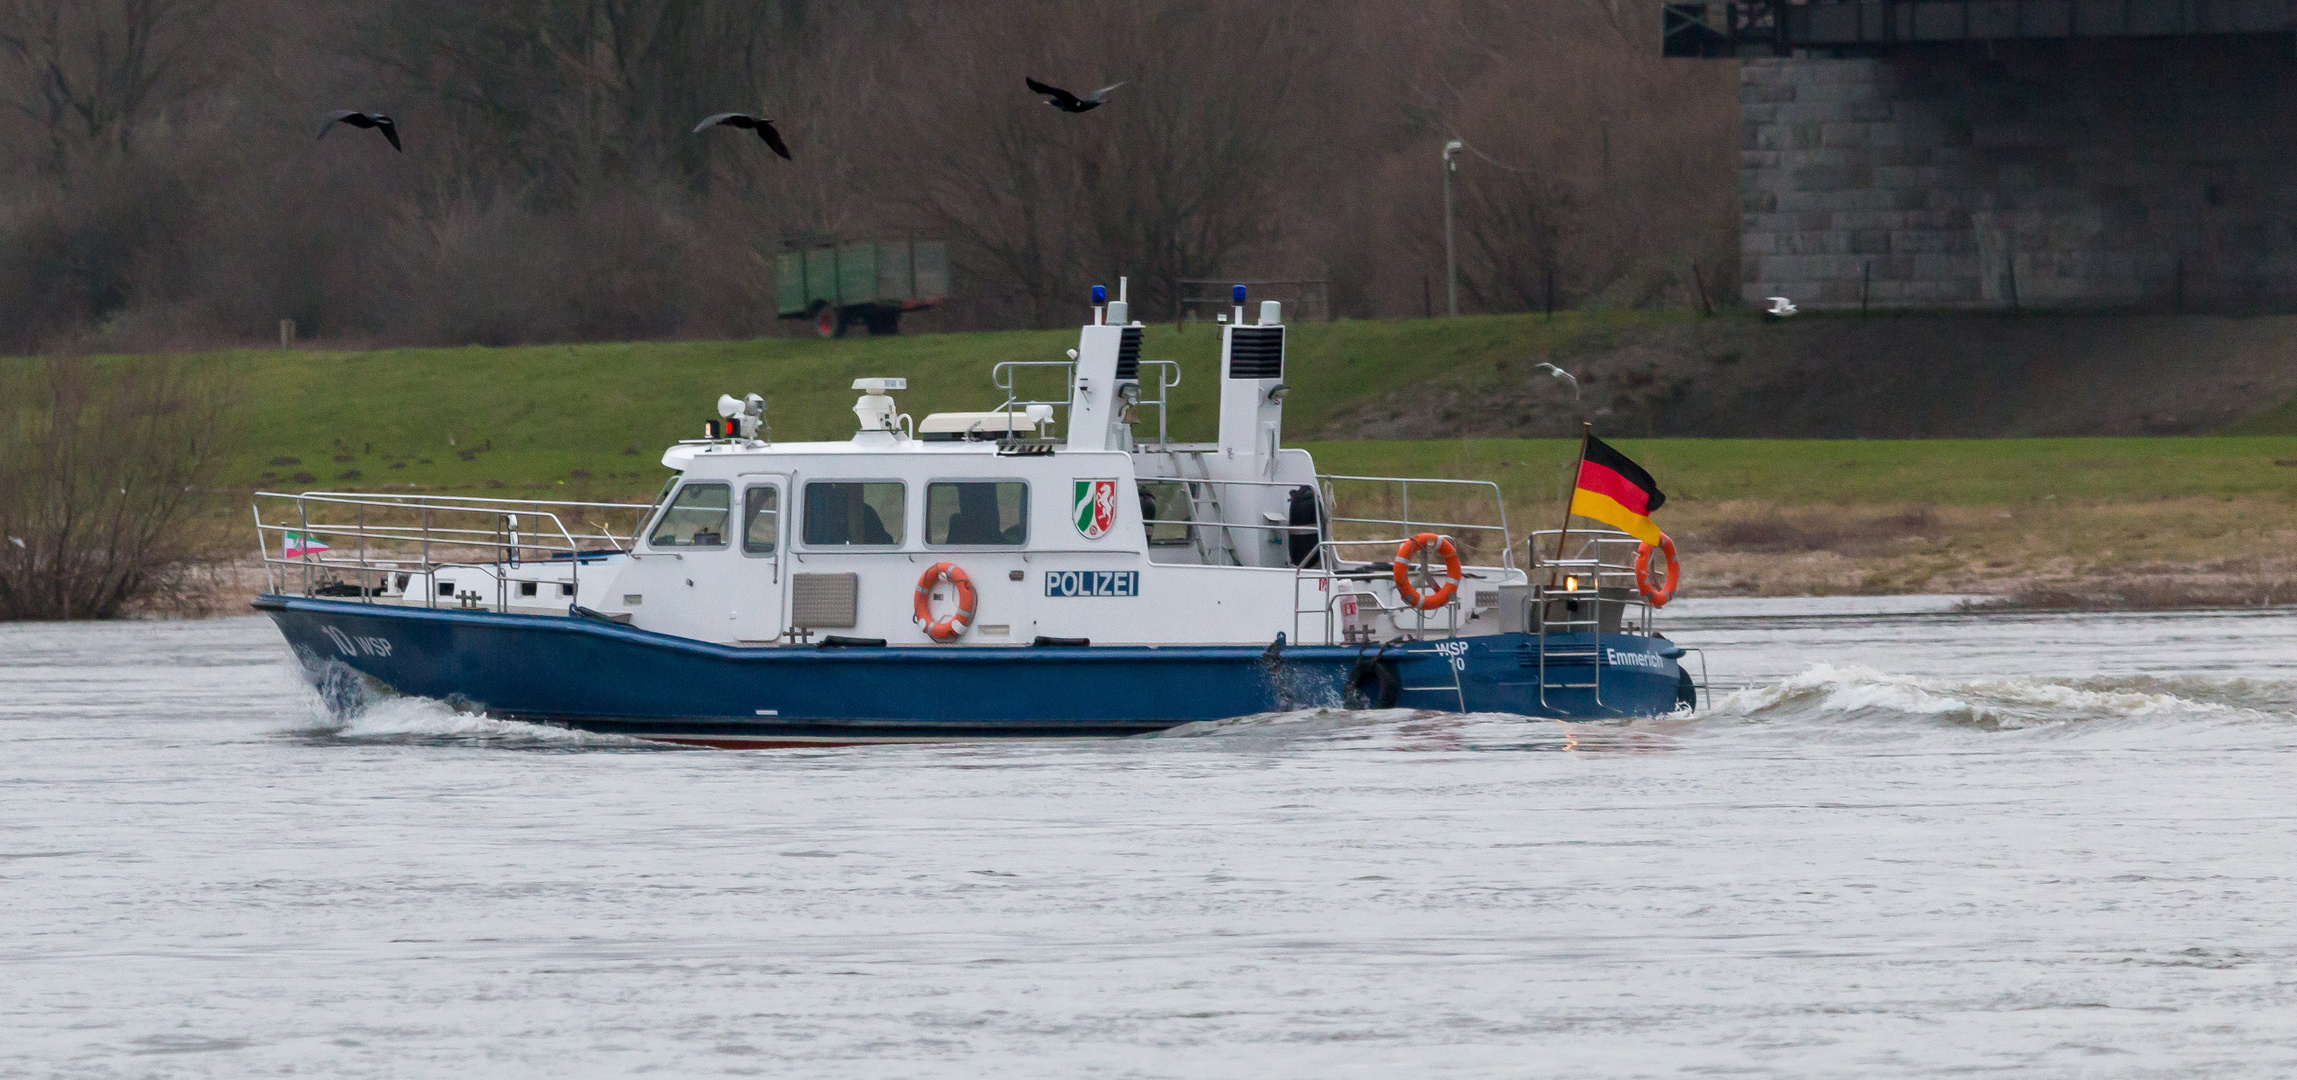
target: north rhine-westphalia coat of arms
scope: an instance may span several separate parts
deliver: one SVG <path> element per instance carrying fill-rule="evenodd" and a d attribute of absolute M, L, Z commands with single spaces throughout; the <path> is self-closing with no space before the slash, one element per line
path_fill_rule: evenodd
<path fill-rule="evenodd" d="M 1116 479 L 1080 479 L 1075 481 L 1072 519 L 1079 533 L 1087 540 L 1097 539 L 1107 534 L 1116 521 L 1118 485 Z"/>

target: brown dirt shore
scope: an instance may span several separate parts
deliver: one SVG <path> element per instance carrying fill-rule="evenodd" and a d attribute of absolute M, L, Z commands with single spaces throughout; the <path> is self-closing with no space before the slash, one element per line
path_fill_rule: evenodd
<path fill-rule="evenodd" d="M 1919 504 L 1838 508 L 1726 502 L 1670 508 L 1685 570 L 1684 596 L 1962 594 L 1992 598 L 1987 606 L 2064 609 L 2274 605 L 2297 602 L 2297 518 L 2280 499 L 2184 499 L 2135 502 L 2038 501 L 2017 506 L 1942 507 Z"/>

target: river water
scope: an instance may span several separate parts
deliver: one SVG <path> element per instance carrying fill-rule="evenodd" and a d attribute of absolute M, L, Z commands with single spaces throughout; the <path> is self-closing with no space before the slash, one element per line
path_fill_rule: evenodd
<path fill-rule="evenodd" d="M 387 702 L 345 722 L 326 715 L 265 620 L 0 627 L 0 1074 L 45 1077 L 681 1075 L 1298 1077 L 1493 1076 L 2283 1076 L 2297 1063 L 2297 613 L 2037 616 L 1940 614 L 1919 603 L 1718 601 L 1669 609 L 1669 636 L 1704 649 L 1720 691 L 1699 717 L 1613 726 L 1393 713 L 1265 716 L 1128 741 L 734 752 L 678 750 L 487 721 L 420 701 Z"/>

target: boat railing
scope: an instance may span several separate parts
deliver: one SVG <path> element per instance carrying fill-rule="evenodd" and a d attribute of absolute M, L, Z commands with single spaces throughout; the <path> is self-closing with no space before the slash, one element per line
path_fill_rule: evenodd
<path fill-rule="evenodd" d="M 369 603 L 390 594 L 409 601 L 414 580 L 423 581 L 424 606 L 439 607 L 436 573 L 449 568 L 475 569 L 491 582 L 493 597 L 473 592 L 450 597 L 451 606 L 486 606 L 498 611 L 509 610 L 510 571 L 529 563 L 568 566 L 568 585 L 578 593 L 582 563 L 629 550 L 652 504 L 528 500 L 418 494 L 322 492 L 256 492 L 252 505 L 268 592 L 296 589 L 303 595 L 337 596 Z M 630 530 L 622 533 L 603 520 L 632 515 Z"/>
<path fill-rule="evenodd" d="M 996 411 L 1007 412 L 1023 410 L 1032 405 L 1044 405 L 1066 410 L 1071 403 L 1068 397 L 1041 399 L 1022 398 L 1018 385 L 1020 373 L 1041 370 L 1058 370 L 1062 375 L 1061 384 L 1065 389 L 1073 384 L 1076 362 L 1071 360 L 1054 361 L 1004 361 L 996 363 L 992 370 L 992 379 L 994 387 L 1005 392 L 1005 399 Z"/>
<path fill-rule="evenodd" d="M 1139 360 L 1138 364 L 1139 374 L 1132 405 L 1136 410 L 1154 407 L 1157 413 L 1157 434 L 1154 442 L 1145 449 L 1160 449 L 1170 445 L 1168 431 L 1169 391 L 1181 383 L 1181 370 L 1178 362 L 1157 360 Z M 1147 376 L 1153 371 L 1157 377 L 1153 385 Z"/>
<path fill-rule="evenodd" d="M 1331 531 L 1338 532 L 1348 525 L 1356 531 L 1401 532 L 1395 543 L 1430 531 L 1454 541 L 1464 559 L 1496 542 L 1502 569 L 1515 569 L 1514 548 L 1500 485 L 1492 481 L 1439 478 L 1421 478 L 1318 474 L 1323 505 L 1329 509 Z M 1371 517 L 1340 513 L 1337 484 L 1377 484 L 1384 494 L 1392 490 L 1396 517 Z M 1495 522 L 1447 520 L 1463 516 L 1461 502 L 1479 503 L 1483 494 L 1488 495 Z M 1420 514 L 1413 510 L 1414 487 L 1420 488 Z"/>
<path fill-rule="evenodd" d="M 1036 370 L 1058 370 L 1062 377 L 1061 384 L 1064 390 L 1074 385 L 1075 360 L 1055 361 L 1008 361 L 996 363 L 992 370 L 992 384 L 1006 395 L 994 412 L 1009 414 L 1024 413 L 1032 406 L 1047 406 L 1059 411 L 1065 421 L 1072 403 L 1069 397 L 1036 399 L 1023 397 L 1020 385 L 1025 373 Z M 1181 366 L 1175 361 L 1138 360 L 1136 380 L 1125 403 L 1134 411 L 1153 407 L 1156 411 L 1157 434 L 1155 442 L 1142 449 L 1161 449 L 1169 445 L 1168 426 L 1170 391 L 1182 382 Z"/>
<path fill-rule="evenodd" d="M 1637 585 L 1635 563 L 1640 542 L 1634 537 L 1614 530 L 1540 530 L 1526 536 L 1526 561 L 1531 565 L 1535 625 L 1552 627 L 1556 633 L 1584 630 L 1649 634 L 1653 609 Z M 1558 541 L 1564 545 L 1558 556 Z"/>
<path fill-rule="evenodd" d="M 1514 547 L 1499 486 L 1489 481 L 1317 474 L 1314 485 L 1295 481 L 1222 479 L 1209 475 L 1200 464 L 1193 475 L 1189 465 L 1201 455 L 1174 448 L 1143 448 L 1136 452 L 1164 455 L 1173 470 L 1168 474 L 1140 474 L 1137 482 L 1146 485 L 1169 484 L 1182 486 L 1189 502 L 1189 518 L 1148 517 L 1147 526 L 1177 526 L 1191 531 L 1180 541 L 1151 540 L 1152 545 L 1194 542 L 1208 563 L 1222 556 L 1231 564 L 1249 564 L 1236 554 L 1233 533 L 1315 535 L 1321 540 L 1344 539 L 1354 543 L 1395 545 L 1424 533 L 1435 532 L 1452 543 L 1464 560 L 1493 552 L 1501 569 L 1516 569 Z M 1296 524 L 1288 520 L 1248 520 L 1229 512 L 1234 489 L 1274 489 L 1288 492 L 1306 487 L 1317 493 L 1319 521 L 1314 525 Z M 1376 511 L 1347 512 L 1339 502 L 1340 485 L 1376 484 L 1391 488 L 1395 516 L 1378 516 Z M 1488 493 L 1493 520 L 1460 520 L 1463 500 L 1478 503 Z M 1413 486 L 1439 488 L 1447 497 L 1420 496 L 1420 512 L 1413 510 Z M 1215 542 L 1208 545 L 1200 537 L 1205 529 L 1215 534 Z"/>
<path fill-rule="evenodd" d="M 1315 617 L 1322 619 L 1322 642 L 1367 645 L 1379 639 L 1366 625 L 1375 617 L 1399 618 L 1408 613 L 1412 618 L 1411 635 L 1416 639 L 1457 637 L 1464 629 L 1465 607 L 1458 591 L 1444 604 L 1432 609 L 1408 603 L 1392 587 L 1378 588 L 1375 583 L 1393 581 L 1395 552 L 1418 533 L 1411 536 L 1321 540 L 1315 559 L 1304 562 L 1296 571 L 1295 597 L 1305 596 L 1308 591 L 1297 582 L 1318 579 L 1320 600 L 1313 604 L 1296 604 L 1293 637 L 1300 639 L 1304 619 Z M 1415 569 L 1423 590 L 1436 590 L 1443 571 L 1432 546 L 1422 546 Z M 1463 566 L 1463 577 L 1495 577 L 1504 584 L 1517 575 L 1508 566 Z M 1433 626 L 1430 616 L 1440 611 L 1446 616 Z M 1452 540 L 1448 534 L 1437 533 L 1440 540 Z"/>
<path fill-rule="evenodd" d="M 1158 449 L 1142 448 L 1136 452 L 1164 454 L 1175 470 L 1173 475 L 1139 475 L 1136 484 L 1180 484 L 1188 504 L 1189 518 L 1144 518 L 1152 549 L 1167 542 L 1155 539 L 1155 526 L 1180 526 L 1185 532 L 1179 543 L 1193 546 L 1207 565 L 1249 565 L 1236 548 L 1236 534 L 1269 535 L 1280 542 L 1296 535 L 1321 535 L 1317 525 L 1294 525 L 1290 521 L 1238 520 L 1228 509 L 1234 504 L 1233 489 L 1274 489 L 1288 492 L 1308 485 L 1293 482 L 1218 479 L 1207 475 L 1189 475 L 1186 463 L 1194 458 L 1188 452 L 1168 448 Z"/>
<path fill-rule="evenodd" d="M 1433 610 L 1403 604 L 1370 583 L 1390 576 L 1395 551 L 1409 541 L 1432 532 L 1440 541 L 1420 553 L 1423 577 L 1441 560 L 1440 545 L 1449 544 L 1462 557 L 1464 573 L 1500 583 L 1521 583 L 1500 487 L 1490 481 L 1319 474 L 1313 486 L 1295 481 L 1220 479 L 1189 468 L 1198 455 L 1169 447 L 1158 451 L 1170 460 L 1170 474 L 1140 475 L 1139 483 L 1177 485 L 1187 499 L 1188 517 L 1146 517 L 1151 549 L 1170 544 L 1193 546 L 1199 559 L 1210 565 L 1267 565 L 1267 561 L 1243 558 L 1238 539 L 1249 545 L 1263 537 L 1286 544 L 1283 564 L 1293 566 L 1297 582 L 1319 579 L 1320 604 L 1295 604 L 1295 640 L 1311 618 L 1322 620 L 1322 640 L 1332 641 L 1345 602 L 1395 615 L 1411 612 L 1409 633 L 1450 637 L 1461 632 L 1464 612 L 1454 609 L 1438 620 Z M 1258 509 L 1266 502 L 1253 499 L 1254 514 L 1235 513 L 1238 492 L 1293 491 L 1306 487 L 1317 493 L 1318 521 L 1294 524 L 1288 515 Z M 1349 492 L 1352 504 L 1362 484 L 1385 488 L 1382 511 L 1351 510 L 1339 502 L 1341 491 Z M 1495 521 L 1460 520 L 1464 508 L 1487 499 Z M 1315 537 L 1314 549 L 1295 557 L 1288 541 L 1303 536 Z M 1496 585 L 1475 591 L 1479 605 L 1496 601 Z M 1179 538 L 1158 537 L 1159 527 L 1183 529 Z M 1475 563 L 1487 553 L 1496 564 Z M 1358 634 L 1359 616 L 1347 632 Z M 1294 595 L 1307 596 L 1304 583 Z"/>
<path fill-rule="evenodd" d="M 1640 541 L 1616 530 L 1539 530 L 1525 538 L 1531 569 L 1530 620 L 1537 639 L 1537 677 L 1541 704 L 1547 707 L 1549 691 L 1590 691 L 1597 706 L 1603 708 L 1603 634 L 1651 634 L 1652 608 L 1636 585 L 1635 558 Z"/>

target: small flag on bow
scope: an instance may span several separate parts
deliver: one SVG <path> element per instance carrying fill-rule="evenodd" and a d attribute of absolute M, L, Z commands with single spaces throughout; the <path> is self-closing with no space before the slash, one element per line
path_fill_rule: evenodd
<path fill-rule="evenodd" d="M 315 538 L 291 531 L 284 534 L 282 556 L 291 559 L 324 552 L 330 550 L 329 546 Z"/>

